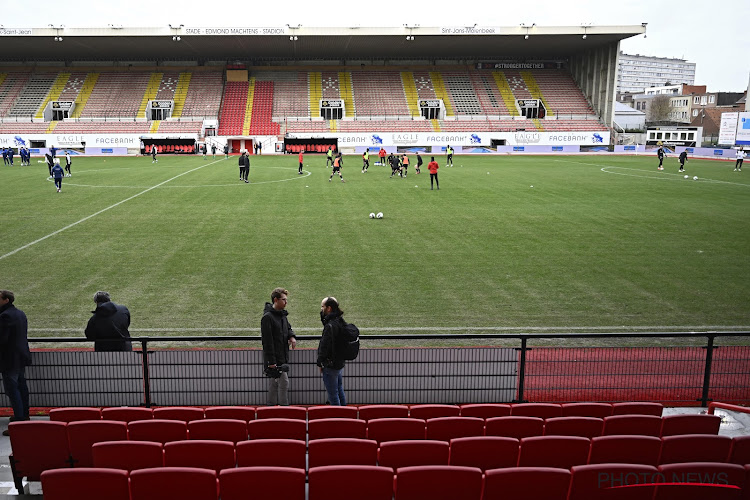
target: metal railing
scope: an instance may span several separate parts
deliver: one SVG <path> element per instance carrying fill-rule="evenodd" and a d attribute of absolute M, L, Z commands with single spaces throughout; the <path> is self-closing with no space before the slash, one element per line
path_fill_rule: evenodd
<path fill-rule="evenodd" d="M 362 335 L 360 356 L 345 367 L 345 387 L 350 404 L 399 403 L 479 403 L 483 402 L 658 401 L 668 405 L 705 406 L 712 401 L 740 404 L 750 404 L 750 332 L 732 332 L 493 334 Z M 133 352 L 93 352 L 90 341 L 78 338 L 29 338 L 31 345 L 44 345 L 44 349 L 33 349 L 34 364 L 27 369 L 32 407 L 82 406 L 265 405 L 266 385 L 260 336 L 133 337 Z M 290 352 L 291 375 L 290 397 L 292 404 L 324 404 L 325 394 L 315 361 L 318 336 L 298 336 L 298 350 Z M 87 348 L 69 348 L 83 343 Z"/>

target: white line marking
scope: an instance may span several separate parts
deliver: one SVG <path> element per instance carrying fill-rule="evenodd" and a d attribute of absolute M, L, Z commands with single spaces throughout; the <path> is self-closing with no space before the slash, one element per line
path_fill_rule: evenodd
<path fill-rule="evenodd" d="M 47 239 L 75 226 L 124 203 L 142 195 L 167 183 L 173 180 L 203 168 L 212 164 L 212 162 L 190 170 L 189 170 L 142 191 L 121 201 L 103 209 L 95 213 L 77 221 L 51 233 L 14 250 L 1 256 L 0 255 L 0 260 L 13 255 L 21 251 Z"/>
<path fill-rule="evenodd" d="M 587 330 L 604 331 L 653 331 L 666 329 L 670 331 L 710 331 L 733 330 L 750 330 L 750 325 L 736 325 L 660 325 L 658 326 L 601 326 L 595 327 L 589 326 L 567 327 L 506 327 L 498 326 L 476 327 L 463 326 L 449 327 L 360 327 L 360 331 L 381 331 L 385 332 L 402 331 L 439 332 L 462 331 L 482 331 L 507 332 L 526 331 L 530 332 L 561 331 L 583 331 Z M 176 327 L 174 328 L 130 328 L 129 332 L 148 333 L 171 332 L 259 332 L 259 327 L 194 327 L 182 328 Z M 82 332 L 82 327 L 75 328 L 29 328 L 30 332 L 65 333 L 72 332 Z M 295 331 L 311 331 L 320 332 L 322 328 L 316 327 L 295 328 Z"/>
<path fill-rule="evenodd" d="M 599 167 L 602 172 L 618 175 L 663 180 L 676 181 L 684 179 L 684 173 L 655 172 L 647 170 L 611 165 L 607 165 L 566 160 L 554 160 L 554 161 Z M 716 183 L 727 184 L 746 187 L 750 187 L 750 184 L 739 183 L 699 177 L 698 181 L 705 183 Z M 613 172 L 606 169 L 612 169 L 631 170 L 641 173 L 641 175 L 629 174 L 627 173 Z M 693 176 L 689 176 L 689 181 Z"/>
<path fill-rule="evenodd" d="M 189 188 L 212 187 L 237 187 L 244 186 L 245 183 L 241 183 L 238 181 L 237 183 L 225 184 L 210 184 L 188 185 L 164 186 L 162 187 L 171 188 Z M 147 186 L 130 186 L 108 185 L 96 185 L 80 184 L 68 182 L 64 182 L 65 186 L 100 188 L 114 188 L 143 189 Z M 250 184 L 255 185 L 291 181 L 301 179 L 311 175 L 311 171 L 303 170 L 306 175 L 302 177 L 294 177 L 286 179 L 266 181 L 251 181 Z M 257 168 L 273 168 L 291 170 L 298 170 L 291 167 L 254 167 Z M 52 182 L 52 179 L 47 178 L 47 181 Z"/>

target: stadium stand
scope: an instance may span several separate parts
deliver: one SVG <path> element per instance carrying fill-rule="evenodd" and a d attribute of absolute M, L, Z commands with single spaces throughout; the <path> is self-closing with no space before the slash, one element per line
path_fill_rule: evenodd
<path fill-rule="evenodd" d="M 460 406 L 461 416 L 476 417 L 485 419 L 495 417 L 506 416 L 510 416 L 511 407 L 507 404 L 467 404 Z"/>
<path fill-rule="evenodd" d="M 0 117 L 8 116 L 9 113 L 31 76 L 31 72 L 10 72 L 8 73 L 0 73 Z"/>
<path fill-rule="evenodd" d="M 221 135 L 238 135 L 242 134 L 248 97 L 248 82 L 226 82 L 220 116 L 218 134 Z"/>
<path fill-rule="evenodd" d="M 79 408 L 72 407 L 68 408 L 58 408 L 50 410 L 49 415 L 50 421 L 65 422 L 67 423 L 76 421 L 101 419 L 101 410 L 98 408 Z"/>
<path fill-rule="evenodd" d="M 146 91 L 151 74 L 134 72 L 130 73 L 113 72 L 100 74 L 88 100 L 80 113 L 80 117 L 87 118 L 119 117 L 128 118 L 146 118 L 136 116 Z"/>
<path fill-rule="evenodd" d="M 425 435 L 426 424 L 424 420 L 412 418 L 383 418 L 381 419 L 373 419 L 368 421 L 367 434 L 368 439 L 372 439 L 380 443 L 387 441 L 394 441 L 410 439 L 424 439 Z"/>
<path fill-rule="evenodd" d="M 226 441 L 204 440 L 191 440 L 166 443 L 164 447 L 164 466 L 169 467 L 193 467 L 214 470 L 217 474 L 223 469 L 234 468 L 236 463 L 234 444 Z"/>
<path fill-rule="evenodd" d="M 378 452 L 378 464 L 382 466 L 390 467 L 394 468 L 423 465 L 448 465 L 449 461 L 449 445 L 447 442 L 431 440 L 403 440 L 399 441 L 391 441 L 380 444 Z"/>
<path fill-rule="evenodd" d="M 308 421 L 320 419 L 329 419 L 333 418 L 338 419 L 345 418 L 358 419 L 358 411 L 356 407 L 342 406 L 316 406 L 307 408 L 307 417 Z"/>
<path fill-rule="evenodd" d="M 210 72 L 199 72 L 187 73 L 191 75 L 184 102 L 183 108 L 179 114 L 173 114 L 173 116 L 190 117 L 203 117 L 214 118 L 218 117 L 221 105 L 224 85 L 223 80 L 223 75 L 219 72 L 214 71 Z"/>
<path fill-rule="evenodd" d="M 67 432 L 70 449 L 71 461 L 75 467 L 89 467 L 93 466 L 92 446 L 96 443 L 110 441 L 123 441 L 128 439 L 128 433 L 127 424 L 122 422 L 99 420 L 84 421 L 72 422 L 67 425 Z"/>
<path fill-rule="evenodd" d="M 601 436 L 592 438 L 590 451 L 588 459 L 588 464 L 615 463 L 636 463 L 654 466 L 658 465 L 659 456 L 661 448 L 661 439 L 653 436 L 631 435 L 614 435 L 612 436 Z"/>
<path fill-rule="evenodd" d="M 247 407 L 221 406 L 219 407 L 212 407 L 206 408 L 204 412 L 206 419 L 229 419 L 242 420 L 246 422 L 255 419 L 255 407 Z"/>
<path fill-rule="evenodd" d="M 485 424 L 485 435 L 492 436 L 509 437 L 519 439 L 526 437 L 542 435 L 544 427 L 544 422 L 543 418 L 522 416 L 508 416 L 504 417 L 495 417 L 486 419 Z"/>
<path fill-rule="evenodd" d="M 271 406 L 267 407 L 260 407 L 256 409 L 256 418 L 259 419 L 280 418 L 287 419 L 304 420 L 306 419 L 307 411 L 305 407 L 283 406 Z"/>
<path fill-rule="evenodd" d="M 189 498 L 205 500 L 218 500 L 218 479 L 215 471 L 206 469 L 185 467 L 161 467 L 163 468 L 143 469 L 133 471 L 130 475 L 130 481 L 132 500 L 153 500 L 169 498 Z"/>
<path fill-rule="evenodd" d="M 253 75 L 256 80 L 256 86 L 266 82 L 271 83 L 272 96 L 273 100 L 272 116 L 275 121 L 282 121 L 288 117 L 311 117 L 308 96 L 308 72 L 294 71 L 292 72 L 257 72 Z"/>
<path fill-rule="evenodd" d="M 29 117 L 34 116 L 45 99 L 57 77 L 57 73 L 34 73 L 26 83 L 14 103 L 7 116 L 12 117 Z"/>
<path fill-rule="evenodd" d="M 369 116 L 410 116 L 401 78 L 399 72 L 386 70 L 380 71 L 351 71 L 355 109 L 358 117 Z M 370 127 L 370 130 L 381 130 L 376 127 Z"/>

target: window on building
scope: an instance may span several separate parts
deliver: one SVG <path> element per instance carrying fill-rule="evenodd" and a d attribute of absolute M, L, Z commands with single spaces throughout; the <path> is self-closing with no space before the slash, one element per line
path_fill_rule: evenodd
<path fill-rule="evenodd" d="M 710 97 L 709 95 L 709 103 L 714 103 L 715 101 L 715 97 L 716 97 L 715 95 L 711 95 Z"/>
<path fill-rule="evenodd" d="M 692 113 L 693 118 L 698 116 L 698 110 L 696 109 L 694 109 Z"/>
<path fill-rule="evenodd" d="M 701 96 L 701 100 L 700 104 L 704 105 L 707 104 L 707 96 L 703 95 L 705 96 Z"/>

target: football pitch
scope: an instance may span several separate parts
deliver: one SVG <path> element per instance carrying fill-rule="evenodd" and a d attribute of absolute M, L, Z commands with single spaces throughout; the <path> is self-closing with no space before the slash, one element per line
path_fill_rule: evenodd
<path fill-rule="evenodd" d="M 373 166 L 363 175 L 359 156 L 345 156 L 342 183 L 327 170 L 323 155 L 305 155 L 305 175 L 297 175 L 297 155 L 251 157 L 250 184 L 240 183 L 237 157 L 161 156 L 155 165 L 150 158 L 73 158 L 73 177 L 64 179 L 59 195 L 47 177 L 47 167 L 34 159 L 31 167 L 1 167 L 0 287 L 16 292 L 16 304 L 28 314 L 32 336 L 82 336 L 97 290 L 109 290 L 114 301 L 130 307 L 133 335 L 257 335 L 263 306 L 276 286 L 288 288 L 290 321 L 298 332 L 313 334 L 320 332 L 319 309 L 322 297 L 336 295 L 347 317 L 366 333 L 469 333 L 644 330 L 750 329 L 750 172 L 733 172 L 734 163 L 689 159 L 685 180 L 674 157 L 667 158 L 664 172 L 657 172 L 656 156 L 491 156 L 457 157 L 454 168 L 445 168 L 445 157 L 438 157 L 440 190 L 431 190 L 426 166 L 415 176 L 413 159 L 407 178 L 390 178 L 390 168 Z M 369 219 L 370 212 L 383 212 L 384 219 Z"/>

